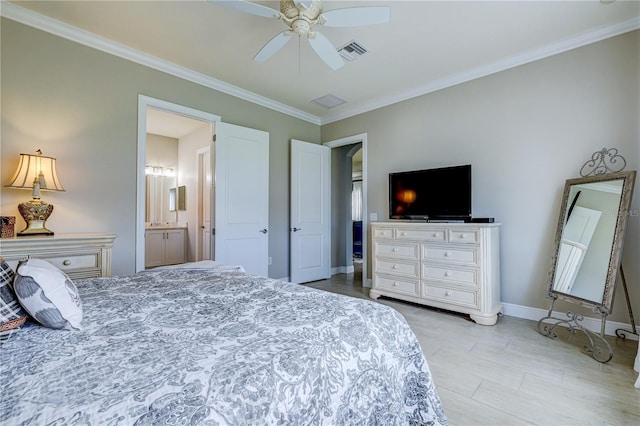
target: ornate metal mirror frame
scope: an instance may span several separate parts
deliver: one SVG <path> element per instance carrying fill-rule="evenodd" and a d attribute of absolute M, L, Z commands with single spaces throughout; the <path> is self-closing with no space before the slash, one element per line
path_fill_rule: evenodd
<path fill-rule="evenodd" d="M 573 335 L 577 329 L 585 333 L 591 345 L 585 347 L 592 357 L 600 362 L 608 362 L 614 354 L 604 336 L 606 318 L 612 307 L 616 281 L 619 275 L 624 280 L 620 263 L 626 224 L 629 212 L 636 175 L 636 171 L 606 173 L 606 168 L 597 175 L 566 180 L 564 188 L 563 199 L 556 232 L 554 253 L 547 294 L 552 300 L 548 315 L 538 321 L 538 333 L 555 339 L 554 329 L 558 325 L 565 325 Z M 558 318 L 553 316 L 554 303 L 559 299 L 586 306 L 602 318 L 602 327 L 599 335 L 583 327 L 580 323 L 584 316 L 568 311 L 567 318 Z M 604 150 L 593 154 L 605 154 L 609 151 Z M 624 168 L 624 159 L 618 155 Z M 632 313 L 629 308 L 629 313 L 633 321 Z"/>

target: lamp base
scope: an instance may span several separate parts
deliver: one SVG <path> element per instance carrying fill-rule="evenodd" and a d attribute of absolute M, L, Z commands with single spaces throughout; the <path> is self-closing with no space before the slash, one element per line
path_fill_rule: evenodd
<path fill-rule="evenodd" d="M 53 209 L 53 205 L 36 199 L 17 205 L 21 215 L 27 224 L 26 228 L 16 234 L 18 237 L 25 236 L 31 236 L 46 235 L 50 236 L 54 235 L 54 232 L 46 228 L 45 224 Z"/>

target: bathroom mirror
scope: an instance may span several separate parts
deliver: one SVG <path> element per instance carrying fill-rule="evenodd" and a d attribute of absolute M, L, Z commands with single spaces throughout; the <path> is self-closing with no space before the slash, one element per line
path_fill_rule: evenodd
<path fill-rule="evenodd" d="M 628 171 L 571 179 L 565 182 L 562 205 L 555 238 L 555 251 L 549 286 L 550 297 L 572 301 L 591 308 L 605 317 L 610 312 L 619 268 L 626 223 L 629 212 L 636 175 L 636 171 Z"/>
<path fill-rule="evenodd" d="M 169 211 L 173 212 L 176 211 L 177 207 L 177 202 L 176 204 L 177 198 L 177 190 L 175 187 L 169 189 Z"/>
<path fill-rule="evenodd" d="M 186 186 L 179 186 L 177 189 L 178 192 L 177 197 L 177 210 L 183 211 L 186 210 Z"/>
<path fill-rule="evenodd" d="M 172 176 L 152 175 L 150 174 L 146 176 L 145 222 L 162 222 L 175 221 L 175 207 L 171 208 L 171 188 L 176 187 L 176 178 Z"/>

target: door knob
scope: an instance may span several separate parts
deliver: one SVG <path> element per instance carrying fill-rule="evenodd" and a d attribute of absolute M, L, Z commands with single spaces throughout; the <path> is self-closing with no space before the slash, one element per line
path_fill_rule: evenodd
<path fill-rule="evenodd" d="M 263 229 L 258 232 L 260 232 L 264 234 L 267 234 L 268 230 L 267 232 L 267 229 Z"/>
<path fill-rule="evenodd" d="M 293 230 L 291 231 L 296 232 L 302 230 L 302 228 L 299 228 L 295 227 L 291 229 Z"/>

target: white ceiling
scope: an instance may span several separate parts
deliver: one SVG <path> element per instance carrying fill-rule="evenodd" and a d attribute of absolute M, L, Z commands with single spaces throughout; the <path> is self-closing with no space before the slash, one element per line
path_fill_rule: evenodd
<path fill-rule="evenodd" d="M 285 28 L 282 22 L 229 10 L 210 1 L 195 1 L 15 1 L 10 4 L 3 2 L 2 15 L 192 80 L 318 124 L 323 124 L 539 59 L 625 32 L 640 28 L 640 1 L 630 1 L 467 1 L 325 1 L 324 10 L 371 5 L 388 5 L 391 9 L 391 23 L 367 27 L 349 28 L 317 27 L 337 48 L 355 39 L 370 52 L 334 72 L 316 56 L 306 40 L 293 40 L 264 64 L 251 61 L 265 43 Z M 344 104 L 328 110 L 313 104 L 312 100 L 330 93 L 346 100 Z M 259 1 L 264 5 L 278 9 L 278 1 Z"/>
<path fill-rule="evenodd" d="M 209 126 L 210 124 L 206 122 L 153 108 L 148 108 L 146 112 L 146 132 L 152 134 L 164 136 L 177 139 L 192 133 L 203 126 Z"/>

